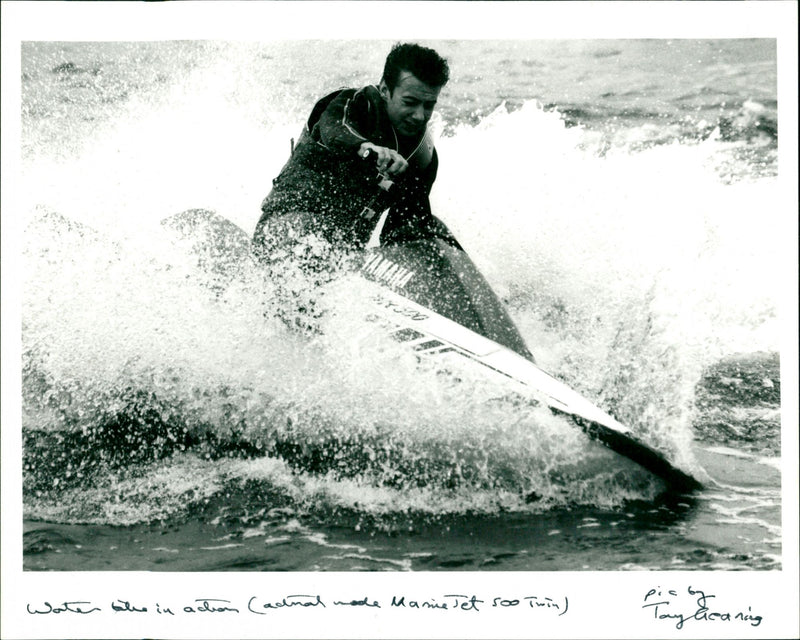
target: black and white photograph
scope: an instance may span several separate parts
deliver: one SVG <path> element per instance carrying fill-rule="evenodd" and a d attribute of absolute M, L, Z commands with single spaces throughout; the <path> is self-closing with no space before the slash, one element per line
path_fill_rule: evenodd
<path fill-rule="evenodd" d="M 789 3 L 467 3 L 455 2 L 3 3 L 2 327 L 3 637 L 448 637 L 793 637 L 797 632 L 797 33 Z"/>

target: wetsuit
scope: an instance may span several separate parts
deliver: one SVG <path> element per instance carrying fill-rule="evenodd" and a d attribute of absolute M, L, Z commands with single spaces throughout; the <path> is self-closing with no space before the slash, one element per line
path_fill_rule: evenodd
<path fill-rule="evenodd" d="M 414 138 L 399 136 L 391 125 L 382 97 L 377 87 L 369 86 L 360 89 L 343 89 L 328 95 L 317 103 L 289 160 L 273 183 L 273 189 L 262 204 L 262 215 L 255 229 L 254 244 L 265 253 L 266 245 L 274 244 L 275 227 L 269 221 L 290 213 L 303 213 L 304 229 L 298 233 L 312 232 L 331 243 L 354 247 L 364 246 L 373 228 L 360 222 L 360 214 L 366 204 L 375 196 L 377 187 L 375 165 L 359 158 L 358 149 L 366 141 L 396 150 L 409 161 L 408 169 L 398 178 L 399 193 L 383 231 L 382 238 L 413 233 L 415 228 L 434 223 L 428 197 L 437 172 L 438 159 L 430 138 L 425 132 Z"/>

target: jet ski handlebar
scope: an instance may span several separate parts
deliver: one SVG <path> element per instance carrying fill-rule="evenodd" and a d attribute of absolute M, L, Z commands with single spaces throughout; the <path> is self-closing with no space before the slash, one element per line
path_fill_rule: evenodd
<path fill-rule="evenodd" d="M 395 185 L 395 180 L 387 174 L 378 170 L 376 181 L 379 188 L 376 193 L 372 198 L 360 212 L 360 217 L 367 221 L 377 221 L 376 216 L 387 207 L 390 205 L 393 198 L 396 194 L 398 190 Z M 377 154 L 373 151 L 368 149 L 359 154 L 363 161 L 370 162 L 377 170 Z"/>
<path fill-rule="evenodd" d="M 404 175 L 394 177 L 378 170 L 377 181 L 377 188 L 373 196 L 360 212 L 357 225 L 366 229 L 372 229 L 379 221 L 382 213 L 396 204 L 409 194 L 414 197 L 413 191 L 416 185 L 406 179 Z M 460 244 L 443 223 L 431 214 L 428 207 L 428 215 L 416 218 L 413 224 L 417 227 L 415 232 L 408 235 L 408 228 L 400 235 L 407 240 L 426 238 L 443 240 L 457 249 L 461 249 Z M 368 149 L 358 155 L 365 161 L 371 161 L 377 170 L 377 154 L 373 151 Z"/>
<path fill-rule="evenodd" d="M 377 182 L 379 187 L 385 192 L 389 192 L 395 185 L 395 180 L 386 173 L 378 170 Z M 372 163 L 377 169 L 377 162 L 378 160 L 377 155 L 372 149 L 367 149 L 359 155 L 364 161 Z"/>

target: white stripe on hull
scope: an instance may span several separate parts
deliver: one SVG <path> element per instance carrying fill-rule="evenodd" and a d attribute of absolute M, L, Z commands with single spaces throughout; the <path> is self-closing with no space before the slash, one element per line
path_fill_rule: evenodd
<path fill-rule="evenodd" d="M 498 374 L 505 376 L 519 385 L 536 399 L 559 411 L 584 418 L 602 425 L 622 434 L 631 434 L 629 429 L 575 391 L 522 356 L 499 344 L 392 291 L 371 281 L 367 281 L 371 287 L 370 298 L 377 316 L 399 328 L 410 328 L 422 335 L 409 343 L 414 347 L 429 342 L 437 342 L 441 345 L 421 350 L 421 353 L 434 355 L 448 349 L 461 353 Z"/>

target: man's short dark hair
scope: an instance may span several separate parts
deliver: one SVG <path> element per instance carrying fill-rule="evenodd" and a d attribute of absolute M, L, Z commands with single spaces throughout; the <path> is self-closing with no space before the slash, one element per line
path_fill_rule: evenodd
<path fill-rule="evenodd" d="M 449 79 L 449 67 L 447 61 L 432 49 L 411 43 L 399 43 L 394 45 L 386 59 L 383 75 L 383 79 L 390 91 L 394 90 L 403 71 L 409 72 L 422 82 L 432 87 L 443 87 Z"/>

